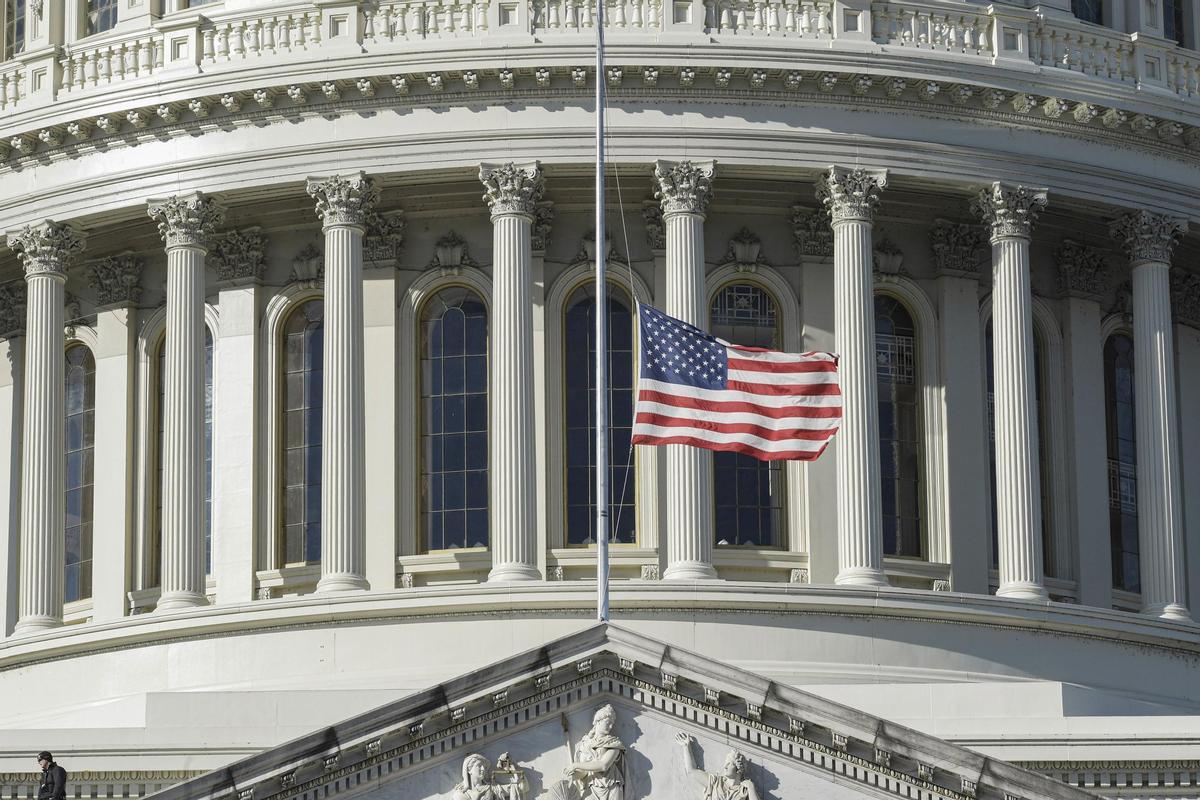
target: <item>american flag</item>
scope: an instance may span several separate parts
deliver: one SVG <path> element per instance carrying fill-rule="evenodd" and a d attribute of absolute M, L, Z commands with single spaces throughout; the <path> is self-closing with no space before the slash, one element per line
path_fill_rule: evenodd
<path fill-rule="evenodd" d="M 794 354 L 733 345 L 647 305 L 639 303 L 640 367 L 632 443 L 650 445 L 685 444 L 708 449 L 741 452 L 762 460 L 813 460 L 819 456 L 838 429 L 842 414 L 842 399 L 837 376 L 837 356 L 816 352 Z"/>

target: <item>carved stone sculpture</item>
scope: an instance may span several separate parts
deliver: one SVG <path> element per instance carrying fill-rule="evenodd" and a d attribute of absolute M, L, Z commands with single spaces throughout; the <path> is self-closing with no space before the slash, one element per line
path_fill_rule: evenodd
<path fill-rule="evenodd" d="M 696 791 L 687 796 L 695 797 L 699 800 L 760 800 L 754 784 L 746 777 L 747 762 L 744 754 L 732 749 L 726 757 L 720 773 L 710 773 L 696 767 L 691 746 L 694 740 L 690 735 L 680 732 L 676 737 L 676 741 L 681 745 L 684 755 L 683 759 L 685 774 L 685 782 Z"/>
<path fill-rule="evenodd" d="M 475 753 L 467 756 L 463 761 L 461 782 L 455 785 L 452 794 L 452 800 L 523 800 L 527 795 L 528 786 L 523 773 L 509 758 L 507 753 L 502 755 L 494 766 L 485 756 Z"/>
<path fill-rule="evenodd" d="M 564 772 L 574 791 L 568 795 L 587 800 L 627 800 L 629 785 L 627 768 L 626 747 L 612 732 L 616 719 L 616 713 L 612 705 L 605 705 L 595 713 L 592 727 L 575 746 L 573 752 L 574 759 Z"/>

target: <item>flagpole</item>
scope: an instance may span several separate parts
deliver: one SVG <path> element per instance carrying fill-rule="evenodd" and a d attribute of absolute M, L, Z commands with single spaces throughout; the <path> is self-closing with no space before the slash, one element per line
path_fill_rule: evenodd
<path fill-rule="evenodd" d="M 607 374 L 608 370 L 606 258 L 604 169 L 605 165 L 604 138 L 605 85 L 604 46 L 605 0 L 596 0 L 596 88 L 595 92 L 596 122 L 595 235 L 595 307 L 596 367 L 595 373 L 596 395 L 595 407 L 596 427 L 595 453 L 596 481 L 597 591 L 597 615 L 600 622 L 609 621 L 609 483 Z"/>

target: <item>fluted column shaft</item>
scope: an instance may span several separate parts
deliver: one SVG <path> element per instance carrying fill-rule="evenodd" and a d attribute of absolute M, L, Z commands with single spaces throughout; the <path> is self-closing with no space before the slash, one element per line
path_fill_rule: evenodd
<path fill-rule="evenodd" d="M 667 314 L 702 329 L 708 329 L 705 286 L 704 224 L 714 170 L 714 163 L 660 162 L 655 165 L 656 191 L 662 205 L 665 242 L 665 310 Z M 686 445 L 665 445 L 665 498 L 667 566 L 663 576 L 664 580 L 704 580 L 718 577 L 712 563 L 712 551 L 715 540 L 711 451 Z"/>
<path fill-rule="evenodd" d="M 998 595 L 1037 601 L 1048 599 L 1043 583 L 1041 485 L 1039 456 L 1029 247 L 1033 222 L 1046 201 L 1045 190 L 996 184 L 981 191 L 974 204 L 978 214 L 990 225 L 993 268 L 993 352 L 997 531 L 999 580 Z"/>
<path fill-rule="evenodd" d="M 1170 280 L 1170 256 L 1175 240 L 1186 228 L 1183 221 L 1139 211 L 1120 219 L 1113 226 L 1114 235 L 1124 240 L 1132 265 L 1138 521 L 1139 526 L 1140 574 L 1144 614 L 1187 621 L 1182 514 L 1183 504 L 1178 437 L 1174 334 L 1172 324 Z"/>
<path fill-rule="evenodd" d="M 479 177 L 485 188 L 484 200 L 490 205 L 493 225 L 493 302 L 489 335 L 491 345 L 490 422 L 490 546 L 492 557 L 491 582 L 540 579 L 537 555 L 537 518 L 533 351 L 532 225 L 538 199 L 543 195 L 544 183 L 539 164 L 482 164 Z"/>
<path fill-rule="evenodd" d="M 886 187 L 886 173 L 833 167 L 818 188 L 818 196 L 830 211 L 834 237 L 834 292 L 835 348 L 839 356 L 839 375 L 844 413 L 838 435 L 836 496 L 839 570 L 834 582 L 845 585 L 887 586 L 883 566 L 878 401 L 875 349 L 873 266 L 873 219 L 879 191 Z"/>
<path fill-rule="evenodd" d="M 48 222 L 28 227 L 8 239 L 9 246 L 16 250 L 24 265 L 27 285 L 24 403 L 25 410 L 22 457 L 19 616 L 14 634 L 32 633 L 62 625 L 65 559 L 64 452 L 64 289 L 69 258 L 83 248 L 83 239 L 68 226 Z"/>
<path fill-rule="evenodd" d="M 156 610 L 167 611 L 205 604 L 205 507 L 204 392 L 205 338 L 204 334 L 205 260 L 213 231 L 223 218 L 223 210 L 209 198 L 194 193 L 149 202 L 148 215 L 157 220 L 167 253 L 165 360 L 163 412 L 162 490 L 161 593 Z"/>
<path fill-rule="evenodd" d="M 367 216 L 378 198 L 378 191 L 367 175 L 360 173 L 351 177 L 309 178 L 308 193 L 317 199 L 317 214 L 322 217 L 325 240 L 323 396 L 322 400 L 321 575 L 317 588 L 319 592 L 369 589 L 365 573 L 365 429 L 363 295 L 363 241 Z"/>

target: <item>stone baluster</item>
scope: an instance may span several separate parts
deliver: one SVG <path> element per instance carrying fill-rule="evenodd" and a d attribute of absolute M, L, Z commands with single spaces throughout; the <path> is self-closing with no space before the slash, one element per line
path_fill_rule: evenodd
<path fill-rule="evenodd" d="M 1143 613 L 1168 619 L 1187 620 L 1182 518 L 1183 504 L 1179 450 L 1174 337 L 1171 308 L 1170 261 L 1175 241 L 1186 231 L 1186 220 L 1139 210 L 1113 221 L 1110 234 L 1124 246 L 1132 268 L 1135 382 L 1137 482 L 1137 501 Z"/>
<path fill-rule="evenodd" d="M 164 396 L 163 404 L 161 593 L 156 610 L 168 611 L 206 604 L 205 555 L 205 425 L 204 421 L 205 321 L 205 260 L 215 227 L 223 221 L 224 210 L 210 198 L 196 192 L 149 201 L 148 214 L 156 220 L 166 248 L 167 268 Z"/>
<path fill-rule="evenodd" d="M 321 576 L 316 590 L 320 592 L 369 589 L 365 573 L 365 422 L 363 296 L 363 243 L 367 216 L 377 201 L 379 192 L 372 179 L 360 172 L 354 175 L 307 179 L 307 193 L 316 199 L 316 212 L 323 222 L 325 241 L 325 310 L 323 384 L 321 527 Z"/>
<path fill-rule="evenodd" d="M 996 518 L 999 559 L 999 596 L 1038 601 L 1048 599 L 1043 583 L 1041 483 L 1039 458 L 1037 409 L 1035 393 L 1033 319 L 1029 250 L 1033 225 L 1040 210 L 1046 206 L 1046 190 L 995 183 L 981 191 L 972 203 L 976 212 L 990 228 L 993 271 L 993 355 L 995 426 Z"/>
<path fill-rule="evenodd" d="M 490 448 L 491 551 L 493 564 L 488 581 L 536 580 L 541 577 L 537 564 L 536 468 L 533 381 L 532 227 L 544 186 L 540 165 L 536 164 L 482 164 L 479 173 L 493 222 L 493 306 L 491 323 Z"/>
<path fill-rule="evenodd" d="M 882 562 L 882 507 L 875 343 L 873 273 L 873 221 L 880 191 L 886 186 L 886 172 L 833 166 L 818 186 L 817 194 L 830 213 L 834 237 L 835 348 L 840 357 L 839 370 L 843 404 L 842 426 L 838 435 L 836 494 L 839 568 L 835 583 L 870 586 L 888 586 Z"/>
<path fill-rule="evenodd" d="M 712 194 L 711 184 L 715 171 L 715 162 L 657 161 L 655 167 L 655 193 L 661 204 L 665 239 L 666 283 L 666 314 L 703 329 L 708 328 L 705 285 L 704 226 L 706 210 Z M 665 580 L 696 580 L 717 578 L 711 562 L 714 535 L 711 451 L 680 444 L 665 445 L 666 495 L 667 567 L 663 576 Z"/>
<path fill-rule="evenodd" d="M 62 625 L 65 560 L 64 451 L 64 289 L 68 264 L 84 246 L 84 236 L 68 225 L 48 221 L 27 227 L 8 238 L 8 246 L 16 251 L 23 265 L 27 284 L 24 378 L 24 418 L 21 493 L 19 618 L 14 631 L 16 635 L 32 633 Z"/>

